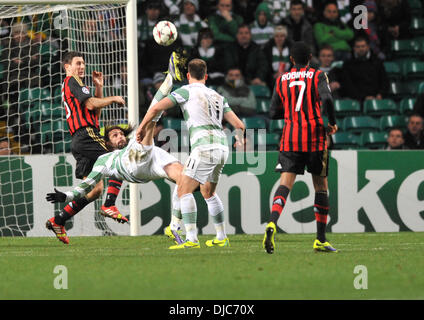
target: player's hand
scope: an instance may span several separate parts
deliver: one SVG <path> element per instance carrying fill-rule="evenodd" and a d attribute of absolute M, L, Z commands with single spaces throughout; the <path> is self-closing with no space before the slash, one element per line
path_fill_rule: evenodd
<path fill-rule="evenodd" d="M 55 187 L 55 192 L 53 193 L 49 193 L 46 195 L 46 199 L 47 201 L 52 203 L 65 202 L 66 200 L 66 194 L 62 192 L 58 191 Z"/>
<path fill-rule="evenodd" d="M 124 101 L 123 97 L 119 96 L 115 96 L 114 98 L 114 102 L 122 106 L 126 105 L 125 104 L 125 99 Z"/>
<path fill-rule="evenodd" d="M 141 144 L 146 134 L 145 129 L 142 129 L 140 126 L 136 131 L 136 141 Z"/>
<path fill-rule="evenodd" d="M 327 128 L 326 132 L 327 130 L 327 135 L 332 135 L 336 133 L 338 129 L 337 125 L 335 124 L 336 125 L 331 125 L 329 122 Z"/>
<path fill-rule="evenodd" d="M 102 72 L 94 71 L 92 73 L 92 77 L 94 85 L 97 86 L 103 86 L 104 83 L 103 74 Z"/>

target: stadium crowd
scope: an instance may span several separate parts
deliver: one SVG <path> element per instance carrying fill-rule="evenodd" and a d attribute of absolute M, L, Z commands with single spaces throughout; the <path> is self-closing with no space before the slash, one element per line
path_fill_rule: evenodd
<path fill-rule="evenodd" d="M 424 11 L 419 0 L 225 0 L 137 0 L 138 30 L 138 47 L 140 119 L 144 116 L 156 90 L 164 79 L 163 71 L 167 69 L 170 53 L 179 47 L 184 47 L 189 58 L 202 58 L 207 62 L 209 77 L 206 83 L 228 98 L 231 105 L 241 117 L 245 118 L 247 128 L 266 128 L 268 149 L 276 149 L 283 122 L 269 119 L 267 115 L 271 93 L 277 77 L 290 69 L 289 48 L 294 41 L 305 41 L 310 47 L 313 55 L 311 66 L 326 71 L 333 95 L 340 132 L 334 136 L 331 147 L 335 149 L 357 148 L 424 149 L 423 134 L 424 96 Z M 168 47 L 160 46 L 154 41 L 152 33 L 154 25 L 161 20 L 170 20 L 176 25 L 179 35 L 177 41 Z M 42 37 L 15 29 L 4 20 L 0 24 L 0 38 L 4 39 L 14 32 L 29 37 L 29 41 L 43 41 Z M 17 115 L 21 110 L 16 97 L 7 97 L 8 90 L 2 89 L 1 101 L 9 100 L 7 106 Z M 399 129 L 404 146 L 391 146 L 389 128 Z M 118 86 L 125 82 L 125 69 L 113 82 Z M 3 48 L 1 54 L 3 63 L 7 57 L 16 56 Z M 5 121 L 8 111 L 3 107 L 0 111 L 0 121 Z M 12 73 L 8 79 L 9 90 L 17 81 Z M 164 117 L 182 119 L 181 112 L 175 112 Z M 368 14 L 364 16 L 356 8 L 367 8 Z M 25 79 L 37 79 L 26 74 Z M 167 127 L 167 123 L 163 119 L 162 127 Z M 15 129 L 14 135 L 22 134 Z M 10 63 L 22 63 L 14 60 Z"/>

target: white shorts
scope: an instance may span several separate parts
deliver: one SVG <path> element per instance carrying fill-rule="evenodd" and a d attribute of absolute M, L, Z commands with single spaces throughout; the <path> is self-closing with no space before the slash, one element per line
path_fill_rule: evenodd
<path fill-rule="evenodd" d="M 142 158 L 135 161 L 135 166 L 132 167 L 131 174 L 138 182 L 142 183 L 146 183 L 152 180 L 164 178 L 169 179 L 169 178 L 164 169 L 164 167 L 171 163 L 178 162 L 178 159 L 162 149 L 158 147 L 154 146 L 150 148 L 137 144 L 139 145 L 134 145 L 135 149 L 142 149 Z"/>
<path fill-rule="evenodd" d="M 201 150 L 197 148 L 192 151 L 192 152 L 186 161 L 183 170 L 183 174 L 197 181 L 201 184 L 205 184 L 207 182 L 218 183 L 219 178 L 221 174 L 222 170 L 225 165 L 229 153 L 228 149 L 221 149 Z"/>

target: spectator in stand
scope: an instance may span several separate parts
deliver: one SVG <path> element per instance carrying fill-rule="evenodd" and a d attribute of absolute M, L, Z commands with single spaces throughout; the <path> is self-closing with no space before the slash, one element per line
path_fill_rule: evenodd
<path fill-rule="evenodd" d="M 333 67 L 334 57 L 334 53 L 333 48 L 329 45 L 324 45 L 319 52 L 319 69 L 323 71 L 327 74 L 329 82 L 329 86 L 332 92 L 333 98 L 338 99 L 341 97 L 340 89 L 341 89 L 342 69 L 339 67 Z"/>
<path fill-rule="evenodd" d="M 252 40 L 257 44 L 262 47 L 272 38 L 274 30 L 274 25 L 270 22 L 271 16 L 268 6 L 265 2 L 261 2 L 258 6 L 255 12 L 255 20 L 250 26 L 251 31 L 252 35 Z"/>
<path fill-rule="evenodd" d="M 411 17 L 410 8 L 408 0 L 379 0 L 379 6 L 378 13 L 380 17 L 388 32 L 391 39 L 402 39 L 409 38 L 411 35 L 409 29 L 411 21 Z"/>
<path fill-rule="evenodd" d="M 261 2 L 261 0 L 235 0 L 233 4 L 234 9 L 234 12 L 242 17 L 244 23 L 249 24 L 253 23 L 255 19 L 255 11 L 257 7 Z"/>
<path fill-rule="evenodd" d="M 251 34 L 249 26 L 244 24 L 239 27 L 236 37 L 238 41 L 225 51 L 226 69 L 227 70 L 231 67 L 237 66 L 242 72 L 248 85 L 266 85 L 268 69 L 267 61 L 265 55 L 259 46 L 251 40 Z"/>
<path fill-rule="evenodd" d="M 190 50 L 197 44 L 197 40 L 199 31 L 203 28 L 207 28 L 207 23 L 201 20 L 197 13 L 199 6 L 198 0 L 184 0 L 183 9 L 183 13 L 179 17 L 175 24 L 178 30 L 178 35 L 181 39 L 183 45 L 185 49 Z"/>
<path fill-rule="evenodd" d="M 12 153 L 12 151 L 9 145 L 9 142 L 7 137 L 5 137 L 0 139 L 0 156 L 5 155 L 11 155 Z"/>
<path fill-rule="evenodd" d="M 225 70 L 224 66 L 222 62 L 225 60 L 224 49 L 214 46 L 214 38 L 212 30 L 209 28 L 204 28 L 199 31 L 198 39 L 198 43 L 196 47 L 191 51 L 191 56 L 189 61 L 195 58 L 199 58 L 207 62 L 207 66 L 208 74 L 207 85 L 221 85 L 224 81 L 225 74 Z"/>
<path fill-rule="evenodd" d="M 155 0 L 150 0 L 147 4 L 144 14 L 139 18 L 137 22 L 138 26 L 138 40 L 142 42 L 146 42 L 148 40 L 153 38 L 153 29 L 156 24 L 159 20 L 161 13 L 161 5 L 159 1 Z"/>
<path fill-rule="evenodd" d="M 217 92 L 224 96 L 228 100 L 228 104 L 230 105 L 232 110 L 240 117 L 247 117 L 252 116 L 256 114 L 256 99 L 254 94 L 250 88 L 245 84 L 243 76 L 241 71 L 238 67 L 234 67 L 229 69 L 226 75 L 225 83 L 217 88 Z"/>
<path fill-rule="evenodd" d="M 362 101 L 370 99 L 382 99 L 384 95 L 388 92 L 389 82 L 383 63 L 375 54 L 371 52 L 368 38 L 360 36 L 358 36 L 354 42 L 353 58 L 343 63 L 343 77 L 342 86 L 345 93 L 349 98 Z"/>
<path fill-rule="evenodd" d="M 389 129 L 388 133 L 386 150 L 404 150 L 409 148 L 405 146 L 404 136 L 403 131 L 399 128 L 394 127 Z"/>
<path fill-rule="evenodd" d="M 302 41 L 309 45 L 313 56 L 317 55 L 316 54 L 315 43 L 312 26 L 305 16 L 305 5 L 303 1 L 299 0 L 291 0 L 290 5 L 289 16 L 285 18 L 281 21 L 281 24 L 287 27 L 288 34 L 288 38 L 289 42 L 294 43 L 292 42 Z"/>
<path fill-rule="evenodd" d="M 367 8 L 368 12 L 367 14 L 368 24 L 368 29 L 360 29 L 356 34 L 368 37 L 370 45 L 372 51 L 379 59 L 384 60 L 386 59 L 386 54 L 385 52 L 388 48 L 388 35 L 379 18 L 376 2 L 373 0 L 366 0 L 363 5 Z"/>
<path fill-rule="evenodd" d="M 282 74 L 287 71 L 290 67 L 289 51 L 290 43 L 287 39 L 288 34 L 286 26 L 275 26 L 274 34 L 273 38 L 268 41 L 263 50 L 268 64 L 268 78 L 267 83 L 268 87 L 272 89 L 274 87 L 276 79 Z"/>
<path fill-rule="evenodd" d="M 332 46 L 335 54 L 335 59 L 345 61 L 351 57 L 351 49 L 349 42 L 354 36 L 353 30 L 340 20 L 339 13 L 336 3 L 330 2 L 325 5 L 321 19 L 313 25 L 314 34 L 318 47 L 321 48 L 324 44 L 328 44 Z"/>
<path fill-rule="evenodd" d="M 424 127 L 423 122 L 423 118 L 418 114 L 412 114 L 409 118 L 407 126 L 407 131 L 404 137 L 405 142 L 405 146 L 410 149 L 424 149 L 424 133 L 423 131 Z"/>
<path fill-rule="evenodd" d="M 216 45 L 226 47 L 234 43 L 236 39 L 236 36 L 238 28 L 243 22 L 243 18 L 231 11 L 233 7 L 232 0 L 218 0 L 217 11 L 208 18 L 209 27 L 210 27 L 214 35 Z"/>

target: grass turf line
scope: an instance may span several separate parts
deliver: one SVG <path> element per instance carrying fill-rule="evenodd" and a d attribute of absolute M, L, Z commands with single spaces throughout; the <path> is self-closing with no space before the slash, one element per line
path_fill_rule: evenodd
<path fill-rule="evenodd" d="M 54 237 L 34 238 L 0 238 L 0 270 L 1 274 L 0 299 L 157 299 L 162 300 L 175 299 L 179 300 L 198 299 L 270 299 L 275 300 L 298 299 L 424 299 L 423 253 L 424 243 L 423 233 L 402 232 L 390 233 L 328 234 L 330 241 L 340 252 L 336 253 L 315 253 L 312 249 L 314 234 L 276 234 L 276 252 L 270 256 L 262 248 L 263 235 L 230 235 L 231 248 L 208 248 L 203 243 L 212 236 L 200 236 L 201 249 L 181 250 L 167 250 L 172 242 L 164 236 L 116 237 L 70 237 L 71 245 L 65 246 Z M 68 272 L 68 290 L 58 290 L 53 287 L 54 279 L 59 275 L 52 272 L 57 265 L 65 265 Z M 356 265 L 363 265 L 367 267 L 368 289 L 358 291 L 354 286 L 354 280 L 359 274 L 353 273 Z"/>

